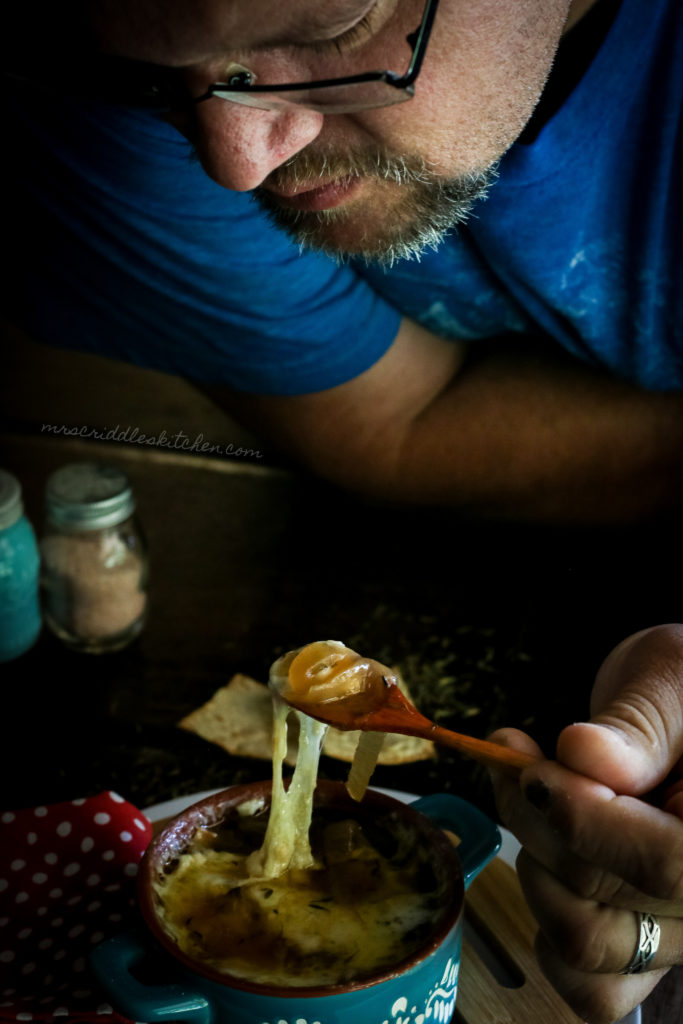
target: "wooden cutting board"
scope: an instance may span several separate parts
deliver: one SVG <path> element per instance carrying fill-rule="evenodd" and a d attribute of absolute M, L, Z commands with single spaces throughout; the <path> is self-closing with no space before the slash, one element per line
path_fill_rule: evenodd
<path fill-rule="evenodd" d="M 473 882 L 468 892 L 466 904 L 466 924 L 457 1001 L 452 1024 L 578 1024 L 582 1023 L 555 991 L 543 975 L 535 959 L 533 947 L 537 926 L 527 906 L 515 871 L 497 857 Z"/>

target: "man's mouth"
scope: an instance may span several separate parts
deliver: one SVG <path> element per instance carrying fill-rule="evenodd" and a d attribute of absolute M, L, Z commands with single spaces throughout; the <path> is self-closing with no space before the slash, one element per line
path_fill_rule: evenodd
<path fill-rule="evenodd" d="M 295 210 L 305 212 L 315 212 L 333 208 L 340 205 L 352 197 L 360 187 L 362 182 L 361 177 L 352 174 L 322 183 L 318 181 L 313 185 L 309 182 L 279 185 L 269 184 L 262 186 L 264 190 L 277 197 L 280 205 Z"/>

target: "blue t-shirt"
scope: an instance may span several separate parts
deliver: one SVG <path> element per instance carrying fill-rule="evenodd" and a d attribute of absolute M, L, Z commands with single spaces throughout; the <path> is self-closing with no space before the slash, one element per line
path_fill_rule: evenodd
<path fill-rule="evenodd" d="M 269 223 L 248 195 L 224 191 L 206 176 L 181 137 L 149 113 L 60 102 L 18 93 L 12 98 L 7 133 L 15 148 L 18 177 L 12 186 L 12 220 L 20 225 L 27 260 L 17 259 L 13 287 L 17 312 L 32 335 L 56 344 L 93 351 L 204 381 L 262 394 L 296 394 L 327 388 L 356 376 L 377 361 L 393 341 L 403 313 L 447 337 L 470 340 L 517 333 L 551 337 L 573 354 L 651 389 L 683 388 L 683 221 L 681 206 L 681 111 L 683 107 L 683 7 L 678 0 L 624 0 L 609 33 L 584 76 L 531 145 L 514 144 L 501 162 L 499 178 L 468 224 L 418 261 L 402 261 L 390 270 L 338 265 L 322 255 L 302 253 Z"/>
<path fill-rule="evenodd" d="M 376 269 L 363 274 L 379 291 L 409 315 L 438 333 L 472 339 L 518 331 L 552 336 L 573 354 L 652 389 L 683 388 L 683 5 L 677 0 L 624 0 L 607 37 L 579 84 L 530 146 L 515 144 L 502 160 L 500 178 L 467 226 L 415 266 L 403 263 L 386 276 Z"/>

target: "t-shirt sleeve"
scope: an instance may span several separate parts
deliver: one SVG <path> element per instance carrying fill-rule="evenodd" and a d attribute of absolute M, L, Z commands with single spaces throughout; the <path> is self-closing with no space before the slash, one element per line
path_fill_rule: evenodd
<path fill-rule="evenodd" d="M 52 344 L 98 353 L 204 382 L 221 383 L 241 391 L 264 394 L 294 394 L 326 389 L 355 377 L 375 363 L 389 347 L 397 332 L 401 314 L 351 267 L 315 253 L 303 253 L 272 225 L 248 193 L 231 192 L 210 181 L 181 135 L 150 113 L 16 96 L 9 99 L 15 158 L 10 234 L 16 257 L 12 287 L 16 315 L 34 337 Z"/>

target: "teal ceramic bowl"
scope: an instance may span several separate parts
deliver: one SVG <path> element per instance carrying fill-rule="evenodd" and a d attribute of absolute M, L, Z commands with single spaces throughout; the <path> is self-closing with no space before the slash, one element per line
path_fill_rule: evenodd
<path fill-rule="evenodd" d="M 499 830 L 481 811 L 457 797 L 441 794 L 422 798 L 408 805 L 382 793 L 370 789 L 362 802 L 363 813 L 375 817 L 392 811 L 411 826 L 421 846 L 430 850 L 435 863 L 445 866 L 447 880 L 446 913 L 424 945 L 406 959 L 371 976 L 341 984 L 303 988 L 281 987 L 252 983 L 187 958 L 158 920 L 152 882 L 160 872 L 171 870 L 175 859 L 187 848 L 197 828 L 212 826 L 245 801 L 269 804 L 271 783 L 267 782 L 234 787 L 191 806 L 168 824 L 147 849 L 138 878 L 138 900 L 149 934 L 144 937 L 128 933 L 102 943 L 92 955 L 92 966 L 116 1009 L 137 1022 L 186 1021 L 195 1024 L 351 1024 L 416 1024 L 451 1020 L 456 999 L 460 961 L 464 896 L 468 884 L 501 847 Z M 341 782 L 320 781 L 316 789 L 315 806 L 357 813 L 360 806 L 351 800 Z M 138 965 L 148 953 L 150 942 L 162 947 L 167 955 L 169 983 L 142 981 Z M 461 839 L 457 851 L 442 830 L 454 832 Z"/>

